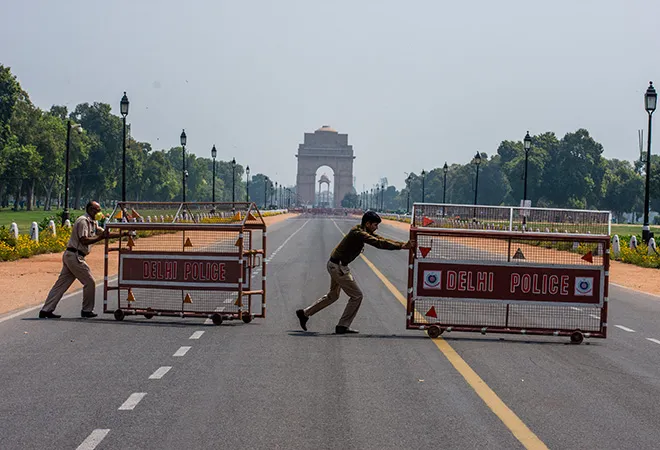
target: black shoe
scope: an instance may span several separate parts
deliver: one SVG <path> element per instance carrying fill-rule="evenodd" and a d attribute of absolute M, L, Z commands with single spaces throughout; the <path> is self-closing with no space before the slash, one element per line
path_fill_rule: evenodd
<path fill-rule="evenodd" d="M 357 334 L 360 332 L 357 330 L 353 329 L 349 327 L 341 326 L 336 326 L 335 331 L 336 334 Z"/>
<path fill-rule="evenodd" d="M 298 317 L 300 324 L 301 328 L 305 331 L 307 331 L 307 329 L 306 324 L 309 319 L 309 317 L 307 317 L 302 309 L 300 309 L 296 311 L 296 316 Z"/>
<path fill-rule="evenodd" d="M 44 318 L 57 319 L 61 318 L 61 315 L 53 314 L 55 313 L 41 310 L 39 313 L 39 318 Z"/>
<path fill-rule="evenodd" d="M 81 311 L 81 317 L 84 318 L 93 318 L 99 316 L 95 313 L 90 311 Z"/>

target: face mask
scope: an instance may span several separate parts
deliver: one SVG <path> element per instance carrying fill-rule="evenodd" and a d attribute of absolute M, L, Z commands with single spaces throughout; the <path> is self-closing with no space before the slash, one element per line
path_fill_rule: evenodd
<path fill-rule="evenodd" d="M 99 221 L 103 219 L 104 217 L 103 213 L 101 212 L 97 212 L 99 213 L 96 213 L 95 217 L 94 217 L 96 221 Z"/>

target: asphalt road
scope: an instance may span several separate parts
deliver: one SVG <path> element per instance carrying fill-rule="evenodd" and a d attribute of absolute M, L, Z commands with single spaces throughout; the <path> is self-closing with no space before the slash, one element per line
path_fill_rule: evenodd
<path fill-rule="evenodd" d="M 269 251 L 280 249 L 268 264 L 268 319 L 210 325 L 204 319 L 129 318 L 117 323 L 110 314 L 90 320 L 79 319 L 81 294 L 64 299 L 57 310 L 65 316 L 59 320 L 37 320 L 37 310 L 9 319 L 0 316 L 0 449 L 209 449 L 213 448 L 280 449 L 523 448 L 500 411 L 490 409 L 434 342 L 420 331 L 405 331 L 405 309 L 362 258 L 352 263 L 352 271 L 366 294 L 354 326 L 362 332 L 357 336 L 332 335 L 346 297 L 309 320 L 309 333 L 300 332 L 294 311 L 321 296 L 330 285 L 324 265 L 333 247 L 354 222 L 343 219 L 308 219 L 303 217 L 282 222 L 269 228 Z M 504 404 L 549 448 L 660 448 L 660 299 L 613 286 L 610 292 L 609 339 L 587 341 L 580 346 L 567 345 L 567 338 L 507 336 L 454 333 L 442 336 Z M 367 249 L 365 255 L 400 292 L 405 293 L 407 252 Z M 406 240 L 406 233 L 384 224 L 381 228 L 384 235 Z M 101 311 L 102 292 L 98 289 L 96 310 Z"/>

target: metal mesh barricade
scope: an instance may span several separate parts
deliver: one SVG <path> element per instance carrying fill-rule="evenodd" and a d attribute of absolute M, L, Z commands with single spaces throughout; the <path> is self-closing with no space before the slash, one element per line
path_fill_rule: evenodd
<path fill-rule="evenodd" d="M 584 337 L 606 337 L 610 230 L 609 213 L 586 211 L 531 208 L 524 227 L 515 225 L 516 208 L 454 205 L 414 204 L 410 236 L 418 244 L 410 252 L 407 328 L 426 329 L 434 337 L 446 330 L 533 334 L 570 335 L 573 342 L 581 342 Z M 561 224 L 572 231 L 550 230 L 550 226 Z M 531 225 L 546 225 L 547 230 L 532 231 Z M 466 214 L 472 214 L 478 219 L 464 220 Z"/>
<path fill-rule="evenodd" d="M 112 312 L 117 320 L 123 320 L 126 314 L 140 314 L 147 318 L 157 315 L 208 317 L 217 325 L 226 319 L 240 319 L 247 323 L 255 317 L 265 318 L 266 226 L 254 203 L 126 203 L 117 205 L 106 225 L 111 234 L 122 234 L 121 239 L 106 237 L 106 256 L 104 302 L 104 312 Z M 112 253 L 117 253 L 117 277 L 112 283 L 109 279 L 109 260 Z"/>

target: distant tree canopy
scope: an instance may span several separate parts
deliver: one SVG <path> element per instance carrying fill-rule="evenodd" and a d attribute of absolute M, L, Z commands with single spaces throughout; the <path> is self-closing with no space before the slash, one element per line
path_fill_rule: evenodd
<path fill-rule="evenodd" d="M 70 207 L 78 208 L 91 198 L 105 201 L 121 199 L 122 138 L 123 134 L 121 117 L 112 114 L 110 105 L 96 102 L 79 104 L 70 113 L 66 106 L 53 105 L 48 112 L 35 107 L 8 67 L 0 66 L 0 203 L 6 207 L 11 197 L 15 207 L 24 200 L 26 209 L 33 209 L 35 200 L 39 199 L 46 210 L 50 209 L 54 199 L 63 197 L 67 124 L 81 125 L 82 133 L 72 126 L 70 153 Z M 126 145 L 127 199 L 149 201 L 179 201 L 182 195 L 182 147 L 154 150 L 150 143 L 137 141 L 128 134 Z M 186 199 L 190 201 L 208 201 L 212 200 L 213 171 L 212 160 L 186 153 L 186 168 L 188 172 Z M 216 164 L 216 201 L 232 201 L 232 166 L 230 161 L 218 160 Z M 243 165 L 238 162 L 235 167 L 235 201 L 246 201 L 246 177 Z M 250 199 L 263 206 L 265 174 L 255 174 L 250 183 Z"/>

